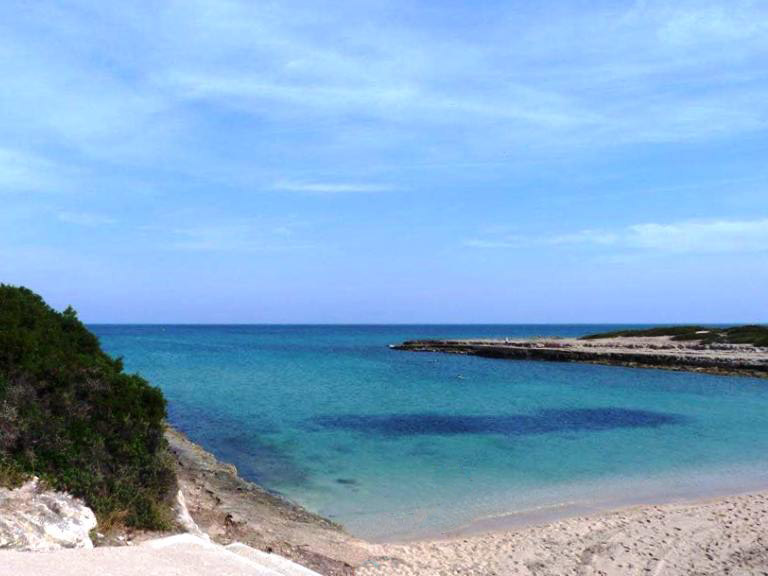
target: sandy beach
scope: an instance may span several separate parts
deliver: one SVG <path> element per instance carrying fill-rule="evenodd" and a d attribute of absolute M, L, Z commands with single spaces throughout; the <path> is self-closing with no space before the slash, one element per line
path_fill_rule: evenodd
<path fill-rule="evenodd" d="M 544 575 L 558 576 L 567 574 L 611 576 L 638 575 L 768 575 L 768 492 L 763 491 L 676 504 L 634 506 L 625 509 L 464 536 L 400 543 L 372 544 L 350 536 L 340 527 L 239 478 L 232 466 L 217 461 L 213 456 L 172 429 L 167 435 L 179 460 L 181 483 L 193 518 L 213 540 L 226 545 L 238 540 L 265 551 L 275 552 L 326 575 L 355 574 L 362 576 L 427 576 L 464 575 L 471 576 Z"/>
<path fill-rule="evenodd" d="M 436 541 L 370 546 L 372 557 L 355 572 L 361 576 L 381 576 L 385 575 L 418 576 L 470 575 L 475 576 L 542 575 L 560 576 L 565 574 L 612 576 L 639 575 L 768 575 L 768 492 L 713 499 L 702 503 L 637 507 L 609 513 L 569 519 L 511 531 Z"/>
<path fill-rule="evenodd" d="M 322 575 L 395 576 L 497 576 L 528 575 L 546 576 L 579 575 L 614 576 L 639 575 L 768 575 L 768 492 L 764 491 L 686 503 L 640 506 L 471 535 L 403 543 L 369 543 L 348 535 L 341 527 L 239 477 L 234 467 L 221 461 L 171 428 L 167 434 L 178 464 L 180 484 L 192 518 L 218 548 L 192 535 L 185 539 L 153 540 L 162 534 L 128 534 L 119 547 L 59 551 L 55 553 L 5 553 L 0 569 L 11 568 L 13 574 L 100 574 L 108 571 L 133 575 L 140 564 L 158 574 L 207 574 L 226 569 L 228 574 L 299 574 L 304 570 L 280 558 L 285 557 Z"/>

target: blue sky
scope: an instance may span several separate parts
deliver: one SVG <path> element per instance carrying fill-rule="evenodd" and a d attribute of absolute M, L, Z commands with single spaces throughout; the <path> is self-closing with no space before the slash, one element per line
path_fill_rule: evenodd
<path fill-rule="evenodd" d="M 32 287 L 57 307 L 73 304 L 88 322 L 768 322 L 768 2 L 607 2 L 309 1 L 188 0 L 149 2 L 6 2 L 0 9 L 0 280 Z"/>

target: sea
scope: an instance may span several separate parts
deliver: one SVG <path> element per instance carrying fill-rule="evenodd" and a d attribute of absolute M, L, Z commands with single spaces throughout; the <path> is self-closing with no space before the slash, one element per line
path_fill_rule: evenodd
<path fill-rule="evenodd" d="M 768 488 L 768 380 L 599 365 L 497 359 L 391 350 L 388 345 L 410 339 L 439 338 L 571 337 L 636 325 L 571 325 L 91 325 L 109 354 L 122 357 L 128 372 L 137 372 L 165 392 L 170 423 L 222 460 L 234 464 L 243 477 L 343 525 L 351 534 L 374 541 L 399 541 L 465 534 L 637 504 L 680 501 Z"/>

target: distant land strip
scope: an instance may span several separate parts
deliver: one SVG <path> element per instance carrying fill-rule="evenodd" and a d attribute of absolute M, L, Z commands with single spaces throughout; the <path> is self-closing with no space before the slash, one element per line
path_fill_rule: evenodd
<path fill-rule="evenodd" d="M 768 378 L 768 326 L 749 325 L 724 328 L 715 328 L 700 326 L 676 326 L 593 334 L 578 338 L 423 340 L 413 340 L 390 346 L 394 350 L 425 352 L 437 352 L 505 359 L 573 362 L 711 373 L 723 375 L 738 375 L 762 378 Z"/>

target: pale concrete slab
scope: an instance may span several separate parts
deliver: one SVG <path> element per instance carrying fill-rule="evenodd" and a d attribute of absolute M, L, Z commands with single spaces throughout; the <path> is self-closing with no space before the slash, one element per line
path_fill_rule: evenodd
<path fill-rule="evenodd" d="M 284 558 L 254 550 L 239 544 L 236 552 L 189 534 L 183 534 L 161 539 L 149 541 L 136 546 L 98 548 L 89 550 L 83 549 L 69 549 L 50 552 L 30 552 L 0 551 L 0 576 L 319 576 L 318 574 Z"/>

